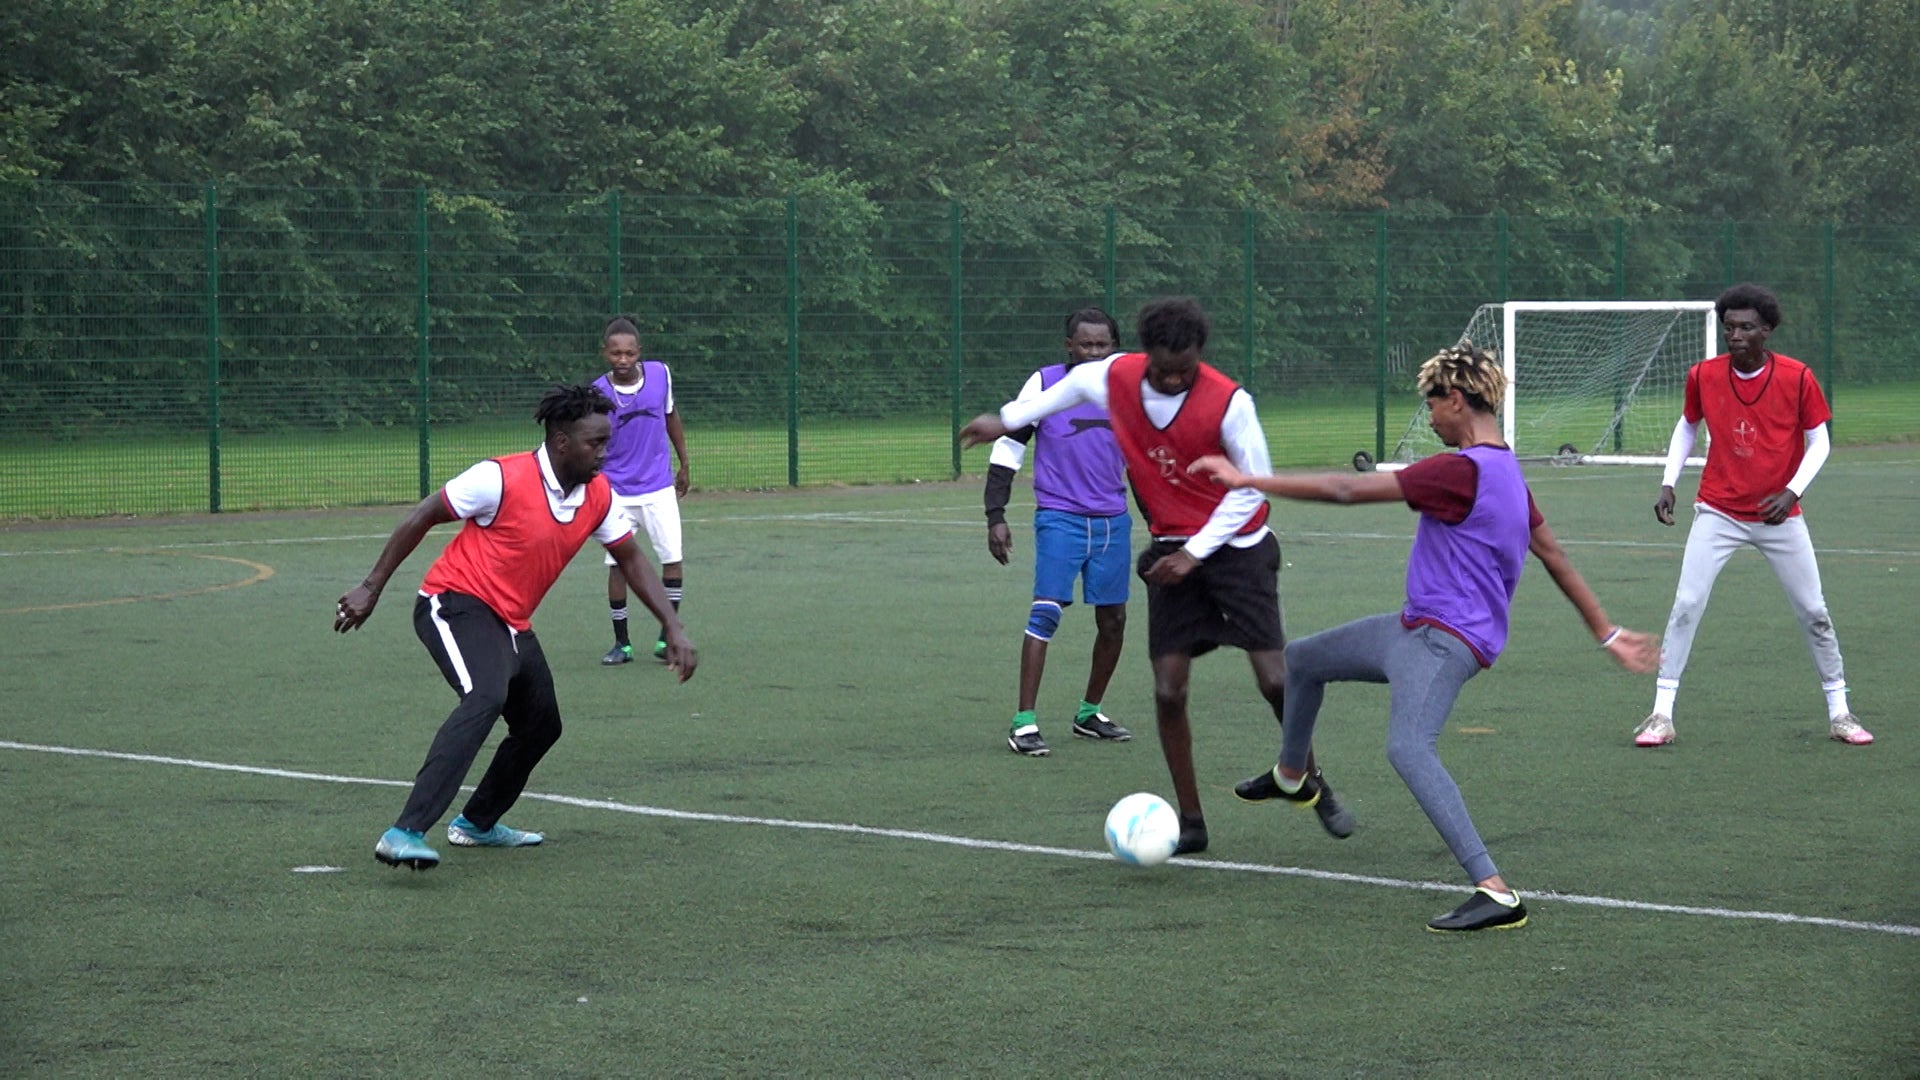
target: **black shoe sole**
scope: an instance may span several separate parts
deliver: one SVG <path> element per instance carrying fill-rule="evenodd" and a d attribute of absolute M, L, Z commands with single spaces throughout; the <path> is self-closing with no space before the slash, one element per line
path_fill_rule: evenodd
<path fill-rule="evenodd" d="M 1445 934 L 1464 933 L 1471 933 L 1489 930 L 1510 930 L 1524 928 L 1528 923 L 1527 917 L 1523 912 L 1518 919 L 1507 922 L 1484 922 L 1472 925 L 1441 927 L 1429 923 L 1426 928 L 1430 932 Z"/>
<path fill-rule="evenodd" d="M 1007 743 L 1009 750 L 1023 756 L 1041 757 L 1050 756 L 1050 747 L 1043 747 L 1036 749 L 1023 749 L 1009 739 Z"/>
<path fill-rule="evenodd" d="M 1485 930 L 1519 929 L 1527 924 L 1527 911 L 1523 903 L 1509 907 L 1499 903 L 1482 891 L 1477 893 L 1452 911 L 1428 922 L 1427 930 L 1438 933 L 1467 933 Z"/>
<path fill-rule="evenodd" d="M 404 866 L 416 871 L 424 871 L 437 867 L 439 861 L 416 858 L 395 858 L 376 852 L 375 857 L 377 861 L 390 867 L 397 868 Z"/>

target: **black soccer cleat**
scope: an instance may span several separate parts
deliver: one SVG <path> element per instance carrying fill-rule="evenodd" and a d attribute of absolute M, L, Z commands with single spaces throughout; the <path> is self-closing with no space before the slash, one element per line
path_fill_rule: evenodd
<path fill-rule="evenodd" d="M 601 663 L 605 666 L 615 666 L 631 662 L 634 658 L 631 645 L 616 644 L 601 658 Z"/>
<path fill-rule="evenodd" d="M 1505 904 L 1496 899 L 1484 888 L 1478 888 L 1470 898 L 1450 912 L 1428 922 L 1427 927 L 1430 931 L 1444 933 L 1521 928 L 1527 924 L 1527 913 L 1516 892 L 1513 905 Z"/>
<path fill-rule="evenodd" d="M 1311 779 L 1320 787 L 1320 799 L 1312 805 L 1324 829 L 1335 838 L 1344 839 L 1352 835 L 1355 825 L 1353 815 L 1325 780 L 1319 769 L 1314 769 Z"/>
<path fill-rule="evenodd" d="M 1203 819 L 1198 817 L 1189 817 L 1182 815 L 1179 838 L 1172 856 L 1196 854 L 1206 851 L 1208 845 L 1208 832 Z"/>
<path fill-rule="evenodd" d="M 1050 755 L 1050 748 L 1037 729 L 1009 734 L 1006 742 L 1010 750 L 1026 756 L 1042 757 Z"/>
<path fill-rule="evenodd" d="M 1133 736 L 1130 730 L 1114 723 L 1102 714 L 1097 713 L 1083 720 L 1077 719 L 1072 723 L 1071 729 L 1074 735 L 1097 740 L 1122 742 L 1131 740 Z"/>
<path fill-rule="evenodd" d="M 1326 782 L 1318 769 L 1307 775 L 1297 790 L 1290 792 L 1283 790 L 1278 783 L 1278 766 L 1271 770 L 1235 784 L 1234 794 L 1243 801 L 1254 802 L 1284 800 L 1302 808 L 1312 807 L 1324 829 L 1336 838 L 1347 838 L 1355 829 L 1352 815 Z"/>

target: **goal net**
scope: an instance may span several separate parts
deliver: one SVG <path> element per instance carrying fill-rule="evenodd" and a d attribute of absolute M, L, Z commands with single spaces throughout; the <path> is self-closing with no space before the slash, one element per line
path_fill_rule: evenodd
<path fill-rule="evenodd" d="M 1498 349 L 1510 388 L 1503 406 L 1503 426 L 1507 443 L 1522 458 L 1546 458 L 1569 464 L 1663 464 L 1673 428 L 1682 411 L 1685 374 L 1693 363 L 1717 354 L 1717 328 L 1712 301 L 1513 302 L 1480 306 L 1461 335 L 1460 342 Z M 1445 449 L 1428 426 L 1424 404 L 1415 413 L 1383 468 L 1410 462 Z"/>

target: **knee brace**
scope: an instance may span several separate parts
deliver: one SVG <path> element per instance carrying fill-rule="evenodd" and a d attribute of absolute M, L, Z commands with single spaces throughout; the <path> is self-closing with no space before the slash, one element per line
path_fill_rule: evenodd
<path fill-rule="evenodd" d="M 1062 606 L 1057 602 L 1045 600 L 1035 600 L 1031 608 L 1029 620 L 1026 630 L 1027 635 L 1043 642 L 1048 642 L 1056 631 L 1062 617 Z"/>

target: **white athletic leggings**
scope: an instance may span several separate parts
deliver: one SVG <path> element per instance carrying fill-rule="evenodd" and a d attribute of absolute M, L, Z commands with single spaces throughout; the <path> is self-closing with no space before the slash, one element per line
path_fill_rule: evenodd
<path fill-rule="evenodd" d="M 1780 525 L 1735 520 L 1703 504 L 1697 504 L 1689 533 L 1676 594 L 1665 634 L 1659 677 L 1663 684 L 1676 688 L 1687 664 L 1698 624 L 1707 606 L 1714 583 L 1731 556 L 1744 545 L 1758 550 L 1770 565 L 1792 604 L 1824 689 L 1844 685 L 1844 669 L 1836 635 L 1824 599 L 1818 566 L 1804 517 L 1796 515 Z"/>

